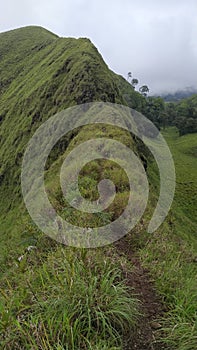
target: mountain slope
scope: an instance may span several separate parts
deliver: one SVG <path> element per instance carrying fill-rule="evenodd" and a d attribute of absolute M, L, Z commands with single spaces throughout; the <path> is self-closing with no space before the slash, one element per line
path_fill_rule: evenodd
<path fill-rule="evenodd" d="M 124 332 L 136 325 L 137 301 L 123 282 L 123 272 L 121 266 L 121 258 L 116 264 L 112 263 L 116 251 L 107 252 L 112 258 L 106 256 L 105 250 L 101 251 L 95 249 L 93 254 L 81 249 L 76 250 L 62 247 L 43 235 L 31 221 L 24 206 L 21 194 L 20 176 L 22 159 L 27 143 L 37 128 L 45 121 L 56 113 L 70 106 L 87 102 L 104 101 L 128 104 L 120 89 L 123 85 L 132 106 L 132 96 L 136 97 L 135 104 L 144 99 L 135 93 L 130 85 L 122 78 L 110 71 L 97 50 L 88 39 L 59 38 L 46 30 L 35 26 L 0 34 L 0 87 L 0 149 L 1 167 L 0 171 L 1 251 L 1 286 L 0 311 L 1 315 L 0 330 L 0 346 L 4 349 L 90 349 L 120 349 Z M 78 140 L 83 142 L 96 133 L 124 140 L 132 149 L 136 148 L 136 144 L 129 133 L 118 131 L 110 127 L 103 131 L 102 127 L 92 129 L 87 126 L 65 137 L 52 152 L 46 175 L 47 186 L 56 210 L 69 212 L 69 208 L 65 208 L 59 195 L 57 181 L 56 170 L 68 146 L 75 145 Z M 125 182 L 121 184 L 121 192 L 118 199 L 121 204 L 128 196 L 125 175 L 114 165 L 113 172 L 116 183 L 120 188 L 120 179 Z M 97 181 L 97 172 L 104 175 L 111 170 L 112 164 L 96 164 L 96 172 L 93 168 Z M 90 177 L 90 167 L 85 177 L 94 198 L 97 194 L 95 188 L 95 179 Z M 96 224 L 110 219 L 109 213 L 105 213 L 104 217 L 96 217 Z M 120 208 L 117 202 L 113 212 L 119 212 Z M 26 294 L 24 287 L 28 284 Z M 46 268 L 50 269 L 45 276 Z M 33 324 L 34 331 L 30 330 Z M 9 297 L 5 298 L 7 292 Z"/>
<path fill-rule="evenodd" d="M 18 186 L 19 180 L 19 172 L 22 155 L 28 140 L 37 127 L 45 120 L 59 111 L 73 105 L 82 103 L 102 100 L 110 102 L 126 103 L 119 89 L 117 82 L 122 79 L 109 70 L 97 50 L 88 39 L 69 39 L 59 38 L 45 30 L 41 28 L 29 27 L 6 33 L 2 33 L 0 37 L 0 50 L 2 54 L 0 62 L 1 85 L 0 100 L 0 156 L 2 160 L 0 172 L 1 176 L 1 199 L 4 193 L 10 189 L 10 193 L 6 192 L 7 203 L 0 204 L 1 212 L 10 207 L 10 195 L 13 200 L 13 183 L 15 183 L 14 190 L 15 195 L 20 191 Z M 125 80 L 124 83 L 131 95 L 137 95 Z"/>
<path fill-rule="evenodd" d="M 70 222 L 77 220 L 78 225 L 100 226 L 118 217 L 128 202 L 129 190 L 128 179 L 121 167 L 109 161 L 90 161 L 83 169 L 79 177 L 80 191 L 85 198 L 96 201 L 98 197 L 97 183 L 106 177 L 114 183 L 118 192 L 114 201 L 109 209 L 97 215 L 75 212 L 67 204 L 63 198 L 58 176 L 61 165 L 69 152 L 81 143 L 93 138 L 110 138 L 125 144 L 144 162 L 150 183 L 150 193 L 149 204 L 144 216 L 137 227 L 120 242 L 102 249 L 73 249 L 59 244 L 42 233 L 29 217 L 22 199 L 20 179 L 22 160 L 28 141 L 42 123 L 58 112 L 76 104 L 97 101 L 105 101 L 127 105 L 143 112 L 147 101 L 123 78 L 110 71 L 97 50 L 88 39 L 60 38 L 40 27 L 28 27 L 0 34 L 0 225 L 1 235 L 0 340 L 0 348 L 7 350 L 13 349 L 76 350 L 132 350 L 144 346 L 141 350 L 154 349 L 169 349 L 160 339 L 165 335 L 171 350 L 195 350 L 196 330 L 196 294 L 195 281 L 196 271 L 195 238 L 190 237 L 195 230 L 194 211 L 192 191 L 195 187 L 193 175 L 190 186 L 181 171 L 190 163 L 190 168 L 194 173 L 195 150 L 194 139 L 188 136 L 192 146 L 192 157 L 181 157 L 181 152 L 187 148 L 177 148 L 179 141 L 172 131 L 166 130 L 165 135 L 172 146 L 173 155 L 179 158 L 177 162 L 178 178 L 180 182 L 184 180 L 177 189 L 184 188 L 176 197 L 171 211 L 160 229 L 150 235 L 146 229 L 158 199 L 159 180 L 157 167 L 146 148 L 134 137 L 122 129 L 104 125 L 93 126 L 89 125 L 77 129 L 59 141 L 50 154 L 46 168 L 45 177 L 47 193 L 56 211 Z M 189 190 L 192 206 L 191 215 L 187 218 L 188 204 L 181 205 L 184 199 L 187 203 Z M 141 273 L 143 282 L 149 295 L 145 298 L 145 292 L 141 294 Z M 145 311 L 141 327 L 139 327 L 139 308 L 141 313 Z M 167 314 L 158 314 L 155 309 L 168 310 Z M 149 330 L 145 340 L 143 327 Z M 160 299 L 156 296 L 155 285 L 160 294 Z M 159 301 L 161 307 L 155 307 L 154 301 Z M 136 299 L 143 301 L 141 307 Z M 166 316 L 158 322 L 157 317 Z M 181 159 L 186 164 L 180 167 Z M 144 310 L 144 302 L 148 304 Z M 123 338 L 127 345 L 123 346 Z"/>

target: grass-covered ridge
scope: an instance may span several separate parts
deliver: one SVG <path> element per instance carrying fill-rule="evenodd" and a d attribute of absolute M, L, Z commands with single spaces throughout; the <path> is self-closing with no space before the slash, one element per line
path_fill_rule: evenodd
<path fill-rule="evenodd" d="M 25 147 L 31 136 L 42 122 L 57 112 L 73 105 L 100 100 L 119 103 L 127 103 L 119 87 L 119 82 L 127 88 L 127 95 L 137 96 L 139 100 L 143 98 L 133 91 L 132 87 L 126 81 L 109 70 L 98 51 L 88 39 L 59 38 L 44 29 L 37 27 L 28 27 L 0 34 L 0 50 L 1 54 L 0 67 L 1 84 L 0 101 L 0 155 L 1 159 L 0 172 L 0 180 L 1 184 L 0 191 L 0 210 L 2 214 L 10 215 L 10 208 L 13 209 L 21 203 L 20 190 L 20 168 Z M 60 144 L 59 151 L 66 148 L 70 135 Z"/>
<path fill-rule="evenodd" d="M 0 188 L 1 232 L 2 243 L 1 248 L 1 293 L 0 310 L 1 314 L 0 329 L 1 334 L 0 345 L 2 349 L 85 349 L 104 349 L 119 350 L 122 346 L 123 336 L 128 330 L 132 332 L 137 320 L 138 310 L 137 299 L 127 287 L 123 279 L 122 266 L 114 252 L 100 251 L 84 252 L 80 250 L 72 250 L 57 245 L 52 241 L 44 238 L 29 218 L 23 204 L 20 185 L 21 162 L 28 141 L 38 127 L 52 115 L 70 106 L 87 102 L 104 101 L 127 104 L 120 87 L 124 85 L 128 95 L 137 95 L 126 81 L 109 70 L 98 51 L 88 39 L 59 38 L 46 30 L 36 27 L 28 27 L 0 34 L 0 84 L 1 88 L 0 97 L 0 149 L 1 165 L 0 174 L 1 184 Z M 48 166 L 48 174 L 54 168 L 72 140 L 77 138 L 83 142 L 84 136 L 89 133 L 83 128 L 63 138 L 52 152 Z M 58 189 L 56 190 L 56 179 L 51 173 L 47 181 L 52 187 L 52 198 L 58 201 Z M 125 139 L 133 147 L 135 142 L 128 134 Z M 82 184 L 83 189 L 90 179 L 87 175 Z M 113 135 L 113 129 L 105 131 L 105 136 Z M 61 203 L 55 203 L 56 209 L 62 211 Z M 110 165 L 103 168 L 106 172 L 110 170 Z M 142 98 L 137 96 L 135 101 Z M 118 176 L 122 177 L 120 170 Z"/>
<path fill-rule="evenodd" d="M 149 153 L 137 139 L 121 129 L 103 125 L 79 128 L 61 140 L 51 152 L 46 168 L 45 180 L 48 195 L 57 212 L 69 220 L 78 220 L 79 225 L 90 224 L 99 226 L 118 217 L 127 203 L 129 191 L 127 178 L 121 168 L 109 161 L 95 161 L 87 164 L 80 173 L 79 184 L 81 192 L 86 199 L 93 200 L 98 198 L 97 183 L 103 178 L 109 178 L 115 183 L 118 193 L 110 208 L 100 215 L 85 215 L 77 212 L 74 217 L 73 210 L 65 202 L 60 189 L 58 173 L 64 159 L 71 149 L 89 139 L 107 137 L 123 142 L 140 157 L 146 166 L 150 187 L 149 207 L 139 225 L 125 238 L 129 253 L 129 259 L 113 245 L 102 249 L 71 249 L 55 242 L 41 233 L 27 214 L 22 200 L 20 185 L 21 162 L 28 140 L 42 123 L 56 113 L 70 106 L 87 102 L 100 101 L 114 102 L 127 105 L 142 112 L 147 102 L 142 96 L 134 91 L 130 84 L 123 78 L 110 71 L 97 50 L 88 39 L 60 38 L 42 28 L 36 27 L 28 27 L 0 34 L 0 230 L 1 234 L 0 301 L 0 348 L 7 350 L 17 349 L 50 350 L 127 350 L 123 345 L 123 339 L 129 335 L 131 344 L 135 330 L 139 326 L 139 315 L 142 311 L 138 295 L 127 284 L 126 278 L 136 267 L 131 263 L 134 253 L 144 267 L 148 270 L 167 311 L 159 322 L 160 326 L 148 344 L 154 350 L 160 348 L 160 342 L 165 338 L 164 349 L 177 350 L 196 350 L 197 331 L 196 326 L 196 156 L 196 134 L 179 137 L 175 128 L 165 129 L 164 135 L 170 147 L 175 161 L 177 180 L 175 199 L 171 210 L 162 227 L 149 236 L 146 229 L 158 199 L 159 180 L 157 168 Z M 129 346 L 136 348 L 134 343 Z"/>

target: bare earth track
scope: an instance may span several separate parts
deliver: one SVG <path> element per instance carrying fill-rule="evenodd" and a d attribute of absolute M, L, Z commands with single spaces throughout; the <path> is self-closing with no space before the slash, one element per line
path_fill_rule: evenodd
<path fill-rule="evenodd" d="M 137 256 L 137 252 L 133 252 L 128 245 L 128 241 L 124 238 L 117 243 L 117 249 L 120 255 L 126 256 L 127 260 L 132 263 L 133 268 L 131 272 L 125 272 L 125 277 L 127 281 L 127 285 L 132 288 L 133 291 L 140 301 L 142 315 L 140 319 L 136 330 L 134 334 L 132 332 L 132 336 L 128 336 L 124 343 L 124 350 L 165 350 L 169 349 L 165 345 L 160 342 L 156 341 L 155 332 L 158 332 L 160 328 L 160 325 L 158 321 L 162 316 L 166 310 L 166 308 L 163 304 L 160 297 L 157 294 L 154 284 L 151 280 L 149 273 L 141 265 L 139 257 Z"/>

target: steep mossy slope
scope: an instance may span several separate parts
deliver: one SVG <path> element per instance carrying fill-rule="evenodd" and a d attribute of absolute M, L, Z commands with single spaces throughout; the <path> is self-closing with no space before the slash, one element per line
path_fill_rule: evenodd
<path fill-rule="evenodd" d="M 134 108 L 141 106 L 143 100 L 124 79 L 110 71 L 97 50 L 88 39 L 60 38 L 40 27 L 28 27 L 0 34 L 0 197 L 1 263 L 0 334 L 0 347 L 4 349 L 105 349 L 120 349 L 123 333 L 133 327 L 136 322 L 137 310 L 137 301 L 132 296 L 123 282 L 121 263 L 112 249 L 90 252 L 63 247 L 43 235 L 28 216 L 22 200 L 20 178 L 22 160 L 28 141 L 41 124 L 56 113 L 68 107 L 88 102 L 103 101 L 127 105 L 127 99 Z M 55 209 L 69 218 L 69 208 L 64 206 L 59 191 L 56 175 L 64 153 L 68 147 L 92 137 L 96 133 L 102 137 L 110 136 L 124 141 L 137 152 L 137 145 L 130 134 L 112 127 L 103 129 L 84 127 L 69 134 L 57 144 L 50 157 L 47 165 L 46 182 Z M 121 190 L 113 212 L 118 213 L 128 197 L 127 189 L 128 185 L 123 173 L 116 165 L 93 163 L 90 168 L 84 170 L 81 186 L 83 195 L 94 198 L 97 194 L 95 190 L 98 175 L 104 176 L 112 170 L 114 179 Z M 103 217 L 97 216 L 93 223 L 98 225 L 111 219 L 111 214 L 105 213 Z M 83 219 L 82 215 L 77 218 L 79 226 Z M 28 252 L 28 247 L 33 244 L 35 249 Z M 91 222 L 93 216 L 85 218 Z M 94 176 L 90 174 L 92 169 Z M 32 256 L 32 261 L 28 260 Z"/>
<path fill-rule="evenodd" d="M 27 27 L 0 34 L 0 160 L 0 199 L 1 231 L 4 256 L 6 250 L 4 245 L 11 246 L 15 249 L 15 238 L 20 230 L 21 212 L 26 210 L 19 209 L 23 203 L 21 193 L 21 183 L 20 178 L 23 155 L 29 140 L 39 126 L 45 121 L 56 113 L 68 107 L 88 102 L 103 101 L 128 105 L 139 110 L 143 109 L 144 99 L 140 94 L 135 92 L 129 83 L 122 77 L 109 70 L 98 51 L 89 39 L 60 38 L 44 29 L 39 27 Z M 78 130 L 71 133 L 58 143 L 50 156 L 51 162 L 66 150 L 70 139 L 74 137 Z"/>
<path fill-rule="evenodd" d="M 46 30 L 38 27 L 28 27 L 0 34 L 0 87 L 0 147 L 1 167 L 0 171 L 1 187 L 1 196 L 4 205 L 0 204 L 1 212 L 5 212 L 5 209 L 9 209 L 12 201 L 16 199 L 20 190 L 19 177 L 21 161 L 26 144 L 32 134 L 41 123 L 57 112 L 70 106 L 87 102 L 100 101 L 106 101 L 126 104 L 125 98 L 120 89 L 123 85 L 128 95 L 135 96 L 134 107 L 140 106 L 140 101 L 144 99 L 133 91 L 132 87 L 122 78 L 110 71 L 97 50 L 88 39 L 59 38 Z"/>

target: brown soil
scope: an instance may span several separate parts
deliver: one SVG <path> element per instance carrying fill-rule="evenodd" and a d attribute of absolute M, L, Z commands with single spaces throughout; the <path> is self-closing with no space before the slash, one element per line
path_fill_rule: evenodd
<path fill-rule="evenodd" d="M 158 335 L 156 340 L 155 334 L 159 331 L 160 327 L 161 327 L 158 320 L 161 318 L 165 311 L 167 311 L 156 291 L 154 284 L 147 270 L 142 267 L 138 256 L 136 252 L 131 251 L 127 240 L 123 238 L 116 244 L 119 254 L 126 256 L 128 260 L 132 263 L 132 271 L 124 271 L 125 277 L 126 277 L 127 285 L 132 288 L 132 293 L 136 294 L 140 302 L 141 312 L 142 316 L 140 317 L 136 331 L 131 335 L 127 335 L 127 338 L 124 342 L 124 350 L 168 350 L 167 346 L 158 341 Z"/>

